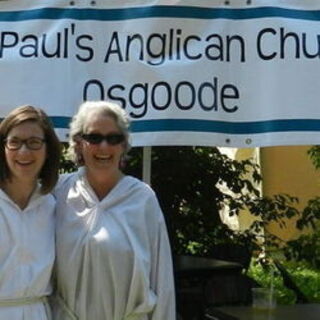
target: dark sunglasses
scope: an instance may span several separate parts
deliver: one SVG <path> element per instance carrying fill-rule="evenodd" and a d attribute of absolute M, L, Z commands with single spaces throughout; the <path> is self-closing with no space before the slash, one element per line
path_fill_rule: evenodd
<path fill-rule="evenodd" d="M 91 144 L 97 145 L 101 143 L 102 141 L 106 141 L 109 145 L 116 145 L 121 143 L 124 142 L 125 138 L 125 137 L 123 134 L 113 133 L 105 135 L 92 133 L 93 134 L 82 134 L 81 137 L 86 141 Z"/>

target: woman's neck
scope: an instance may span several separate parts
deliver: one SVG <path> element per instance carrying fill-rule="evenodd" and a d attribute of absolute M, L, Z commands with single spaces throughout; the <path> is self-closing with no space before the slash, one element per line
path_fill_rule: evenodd
<path fill-rule="evenodd" d="M 25 209 L 26 208 L 33 193 L 36 187 L 36 182 L 29 183 L 23 182 L 23 183 L 15 181 L 14 180 L 8 181 L 2 186 L 3 191 L 7 194 L 9 198 L 18 205 L 21 210 Z"/>
<path fill-rule="evenodd" d="M 123 173 L 119 170 L 118 170 L 114 172 L 109 172 L 108 175 L 96 175 L 91 172 L 87 171 L 86 172 L 86 177 L 90 185 L 96 194 L 99 200 L 102 200 L 115 186 L 118 182 L 123 176 Z"/>

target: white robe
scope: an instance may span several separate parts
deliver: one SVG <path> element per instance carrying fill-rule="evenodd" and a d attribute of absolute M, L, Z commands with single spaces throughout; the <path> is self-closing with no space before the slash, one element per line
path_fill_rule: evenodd
<path fill-rule="evenodd" d="M 80 169 L 77 173 L 68 175 L 60 182 L 56 192 L 57 204 L 57 291 L 67 307 L 68 312 L 61 305 L 55 308 L 55 320 L 79 319 L 85 320 L 175 320 L 175 300 L 171 253 L 164 219 L 155 195 L 149 186 L 139 180 L 129 176 L 124 176 L 103 200 L 99 201 Z"/>
<path fill-rule="evenodd" d="M 0 320 L 46 320 L 51 318 L 50 312 L 46 303 L 40 301 L 36 301 L 38 298 L 50 295 L 52 289 L 50 283 L 50 279 L 55 257 L 54 220 L 54 213 L 55 201 L 52 195 L 40 195 L 38 191 L 33 194 L 26 209 L 22 210 L 0 189 Z"/>

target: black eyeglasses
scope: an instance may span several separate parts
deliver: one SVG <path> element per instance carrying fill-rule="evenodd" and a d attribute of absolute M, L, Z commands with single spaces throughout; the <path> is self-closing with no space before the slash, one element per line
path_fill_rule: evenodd
<path fill-rule="evenodd" d="M 45 139 L 38 137 L 31 137 L 27 139 L 21 139 L 17 138 L 13 137 L 15 138 L 8 138 L 4 140 L 5 144 L 5 147 L 10 150 L 18 150 L 21 148 L 24 143 L 28 149 L 31 150 L 40 150 L 45 142 Z"/>
<path fill-rule="evenodd" d="M 97 145 L 101 143 L 102 141 L 106 141 L 109 145 L 116 145 L 121 143 L 125 140 L 125 136 L 123 134 L 117 133 L 111 133 L 106 135 L 91 133 L 93 134 L 82 134 L 81 137 L 86 141 L 91 144 Z"/>

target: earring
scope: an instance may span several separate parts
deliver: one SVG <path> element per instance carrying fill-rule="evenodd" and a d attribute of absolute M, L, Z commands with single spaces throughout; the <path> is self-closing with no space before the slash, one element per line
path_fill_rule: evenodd
<path fill-rule="evenodd" d="M 82 155 L 83 154 L 77 153 L 76 158 L 76 162 L 78 166 L 83 166 L 84 164 L 84 159 Z"/>
<path fill-rule="evenodd" d="M 122 155 L 119 162 L 119 169 L 124 169 L 126 165 L 126 159 L 125 155 Z"/>

